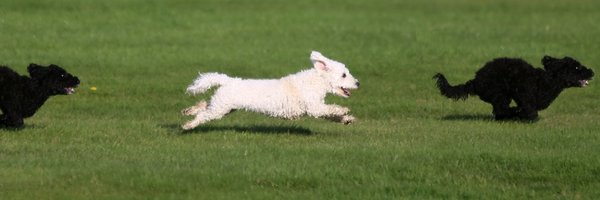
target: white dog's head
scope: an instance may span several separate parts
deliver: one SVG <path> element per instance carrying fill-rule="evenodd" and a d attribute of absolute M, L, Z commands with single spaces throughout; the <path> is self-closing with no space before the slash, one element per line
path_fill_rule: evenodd
<path fill-rule="evenodd" d="M 320 53 L 316 51 L 311 52 L 310 59 L 315 69 L 316 69 L 320 76 L 324 78 L 328 83 L 330 87 L 328 90 L 329 93 L 333 93 L 339 96 L 347 98 L 351 95 L 350 89 L 357 89 L 359 85 L 359 81 L 353 77 L 343 63 L 338 62 L 325 57 Z"/>

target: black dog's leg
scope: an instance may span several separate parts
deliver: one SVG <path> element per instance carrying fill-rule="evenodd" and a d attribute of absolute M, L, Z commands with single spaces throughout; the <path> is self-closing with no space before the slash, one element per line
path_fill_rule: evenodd
<path fill-rule="evenodd" d="M 532 121 L 537 119 L 538 117 L 538 111 L 530 106 L 520 106 L 520 107 L 517 114 L 520 119 L 525 120 L 530 120 Z"/>
<path fill-rule="evenodd" d="M 3 114 L 1 115 L 0 116 L 0 127 L 1 127 L 5 126 L 5 122 L 7 118 L 8 117 L 4 114 Z"/>
<path fill-rule="evenodd" d="M 520 108 L 518 107 L 510 107 L 509 110 L 510 108 L 510 112 L 512 116 L 518 116 L 519 111 L 520 113 Z"/>
<path fill-rule="evenodd" d="M 2 114 L 0 116 L 0 128 L 6 126 L 7 116 L 6 114 L 8 109 L 7 110 L 6 104 L 8 103 L 4 102 L 1 102 L 0 100 L 0 109 L 2 112 Z"/>
<path fill-rule="evenodd" d="M 1 108 L 3 113 L 0 117 L 0 124 L 7 127 L 12 128 L 18 128 L 23 127 L 24 123 L 23 118 L 18 110 L 19 109 L 19 105 L 14 103 L 16 102 L 20 102 L 9 97 L 9 101 L 1 102 L 3 103 L 0 107 Z"/>
<path fill-rule="evenodd" d="M 536 109 L 535 98 L 531 94 L 535 93 L 533 91 L 529 91 L 521 90 L 520 92 L 515 99 L 515 101 L 517 104 L 517 116 L 522 120 L 528 120 L 532 121 L 537 119 L 538 117 L 538 110 Z"/>
<path fill-rule="evenodd" d="M 511 101 L 510 99 L 503 96 L 499 96 L 494 99 L 491 103 L 493 107 L 493 113 L 494 115 L 496 120 L 503 120 L 512 118 L 514 115 L 513 111 L 509 106 Z"/>
<path fill-rule="evenodd" d="M 8 127 L 13 128 L 19 128 L 23 127 L 24 123 L 24 121 L 22 117 L 15 113 L 8 113 L 7 116 L 6 120 L 3 121 L 3 124 Z"/>

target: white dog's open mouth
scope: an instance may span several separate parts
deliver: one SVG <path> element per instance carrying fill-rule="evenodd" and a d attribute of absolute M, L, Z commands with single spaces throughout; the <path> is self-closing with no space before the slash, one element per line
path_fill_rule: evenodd
<path fill-rule="evenodd" d="M 75 93 L 75 88 L 71 87 L 66 87 L 68 88 L 64 88 L 66 94 L 69 95 Z"/>
<path fill-rule="evenodd" d="M 340 96 L 345 97 L 350 97 L 351 95 L 351 93 L 349 89 L 347 88 L 341 87 L 337 90 L 339 91 L 337 92 Z"/>
<path fill-rule="evenodd" d="M 589 85 L 589 80 L 579 80 L 580 86 L 583 87 L 587 87 L 585 86 Z"/>

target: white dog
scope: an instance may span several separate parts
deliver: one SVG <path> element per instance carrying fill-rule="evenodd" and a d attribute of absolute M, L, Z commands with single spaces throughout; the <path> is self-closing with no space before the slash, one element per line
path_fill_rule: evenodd
<path fill-rule="evenodd" d="M 278 79 L 249 79 L 233 78 L 223 74 L 215 73 L 201 73 L 197 79 L 187 88 L 187 93 L 193 95 L 202 93 L 214 86 L 220 85 L 211 98 L 210 103 L 201 100 L 196 105 L 182 110 L 183 115 L 195 115 L 194 119 L 184 124 L 182 128 L 186 130 L 192 129 L 208 121 L 221 118 L 232 110 L 241 109 L 262 113 L 275 117 L 294 119 L 306 115 L 319 118 L 325 118 L 347 124 L 351 123 L 356 119 L 348 114 L 350 110 L 342 106 L 325 104 L 324 99 L 327 93 L 332 93 L 346 98 L 350 96 L 350 89 L 358 89 L 359 81 L 352 76 L 344 64 L 324 57 L 321 53 L 314 51 L 309 55 L 314 68 L 306 70 Z"/>

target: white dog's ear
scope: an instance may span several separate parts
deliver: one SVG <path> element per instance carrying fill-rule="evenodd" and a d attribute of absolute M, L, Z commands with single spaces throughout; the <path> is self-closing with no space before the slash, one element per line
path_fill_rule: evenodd
<path fill-rule="evenodd" d="M 315 69 L 322 71 L 329 71 L 329 67 L 327 65 L 327 60 L 329 60 L 320 53 L 316 51 L 312 51 L 310 57 L 311 62 L 312 62 Z"/>

